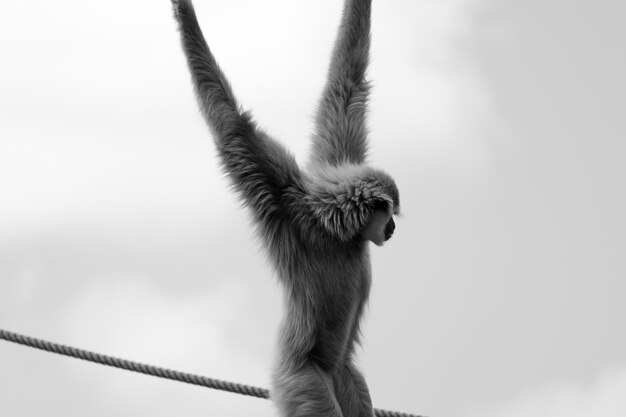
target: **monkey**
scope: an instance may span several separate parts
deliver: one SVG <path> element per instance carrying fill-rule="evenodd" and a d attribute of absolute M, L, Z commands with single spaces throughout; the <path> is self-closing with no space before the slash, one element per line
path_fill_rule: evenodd
<path fill-rule="evenodd" d="M 218 65 L 203 36 L 191 0 L 171 0 L 183 48 L 200 110 L 212 133 L 222 167 L 240 198 L 248 208 L 283 289 L 285 312 L 279 329 L 278 355 L 272 376 L 271 397 L 281 417 L 372 417 L 374 413 L 368 388 L 364 377 L 354 364 L 355 350 L 361 340 L 360 322 L 372 287 L 369 242 L 381 247 L 395 232 L 394 217 L 400 214 L 399 190 L 390 175 L 367 164 L 367 136 L 366 115 L 370 84 L 366 77 L 370 52 L 371 0 L 346 0 L 331 58 L 326 84 L 317 108 L 309 162 L 302 169 L 286 148 L 258 127 L 249 112 L 241 109 L 224 74 Z"/>

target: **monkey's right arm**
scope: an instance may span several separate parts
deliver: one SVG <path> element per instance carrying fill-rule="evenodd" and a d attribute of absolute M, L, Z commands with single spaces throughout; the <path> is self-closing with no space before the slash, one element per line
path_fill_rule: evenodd
<path fill-rule="evenodd" d="M 178 21 L 182 44 L 191 74 L 195 90 L 202 113 L 213 132 L 222 163 L 238 191 L 260 220 L 268 220 L 285 205 L 282 199 L 289 195 L 286 190 L 299 183 L 299 170 L 293 157 L 280 145 L 256 127 L 249 114 L 240 110 L 227 80 L 217 64 L 205 40 L 197 20 L 191 0 L 172 0 L 175 18 Z"/>
<path fill-rule="evenodd" d="M 343 14 L 332 56 L 326 85 L 318 107 L 312 153 L 313 162 L 319 164 L 339 165 L 345 163 L 360 164 L 365 161 L 367 148 L 366 110 L 369 88 L 365 75 L 369 61 L 371 0 L 345 0 Z"/>

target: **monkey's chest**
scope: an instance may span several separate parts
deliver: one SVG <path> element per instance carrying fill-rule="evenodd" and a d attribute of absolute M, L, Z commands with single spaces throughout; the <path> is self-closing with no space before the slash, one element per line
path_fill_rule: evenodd
<path fill-rule="evenodd" d="M 318 312 L 320 321 L 331 330 L 343 327 L 350 327 L 358 320 L 362 307 L 369 295 L 371 283 L 369 260 L 362 257 L 346 257 L 342 259 L 334 259 L 329 256 L 325 261 L 325 265 L 319 265 L 315 273 L 308 282 L 308 288 L 314 305 L 314 309 Z"/>
<path fill-rule="evenodd" d="M 370 262 L 367 247 L 362 245 L 333 244 L 325 241 L 324 245 L 314 246 L 307 242 L 297 241 L 298 250 L 274 252 L 274 255 L 283 254 L 287 256 L 276 259 L 282 281 L 286 288 L 290 304 L 314 322 L 315 326 L 323 325 L 332 329 L 346 326 L 350 327 L 359 317 L 362 307 L 368 297 L 371 284 Z"/>
<path fill-rule="evenodd" d="M 312 356 L 322 365 L 328 368 L 332 368 L 336 362 L 345 357 L 352 347 L 357 337 L 360 321 L 365 303 L 369 295 L 370 283 L 369 275 L 360 269 L 346 271 L 337 266 L 333 273 L 318 277 L 319 292 L 313 302 L 312 311 L 316 312 L 312 319 L 315 341 Z M 338 271 L 344 273 L 333 274 Z"/>

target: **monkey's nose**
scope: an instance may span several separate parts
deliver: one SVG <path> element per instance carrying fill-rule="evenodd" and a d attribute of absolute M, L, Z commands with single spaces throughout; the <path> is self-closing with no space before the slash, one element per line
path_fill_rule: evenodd
<path fill-rule="evenodd" d="M 389 240 L 392 236 L 395 230 L 395 223 L 393 219 L 390 219 L 385 228 L 384 235 L 385 233 L 385 241 Z"/>

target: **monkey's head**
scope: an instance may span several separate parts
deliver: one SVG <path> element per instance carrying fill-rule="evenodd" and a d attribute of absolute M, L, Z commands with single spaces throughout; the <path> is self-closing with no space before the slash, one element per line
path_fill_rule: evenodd
<path fill-rule="evenodd" d="M 324 228 L 332 234 L 345 241 L 355 239 L 359 240 L 370 241 L 379 246 L 392 237 L 396 227 L 392 216 L 400 214 L 399 193 L 394 181 L 389 175 L 382 171 L 363 165 L 355 165 L 346 164 L 338 166 L 324 167 L 313 172 L 310 178 L 309 189 L 313 198 L 314 213 Z"/>
<path fill-rule="evenodd" d="M 389 175 L 382 171 L 370 168 L 366 168 L 358 183 L 357 192 L 362 198 L 362 204 L 366 214 L 369 217 L 364 219 L 363 228 L 360 235 L 363 240 L 370 241 L 376 245 L 381 246 L 392 237 L 396 227 L 393 217 L 399 214 L 400 208 L 399 197 L 399 193 L 394 180 Z"/>

